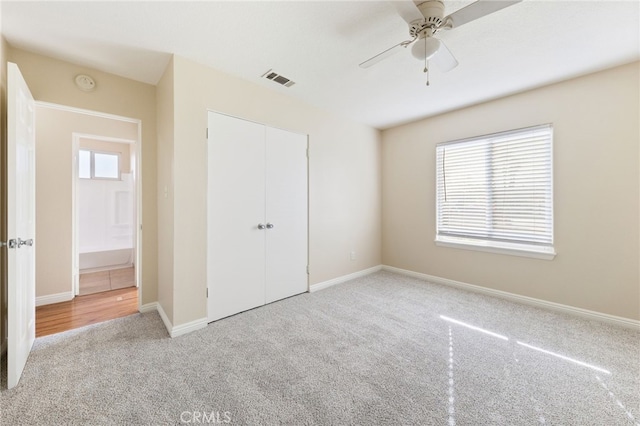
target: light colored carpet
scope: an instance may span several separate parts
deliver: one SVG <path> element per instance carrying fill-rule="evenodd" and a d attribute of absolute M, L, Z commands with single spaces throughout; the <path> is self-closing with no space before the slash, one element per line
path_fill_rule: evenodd
<path fill-rule="evenodd" d="M 318 292 L 301 295 L 219 321 L 199 331 L 173 339 L 169 338 L 157 313 L 136 315 L 38 339 L 18 387 L 0 392 L 3 425 L 36 424 L 182 424 L 231 420 L 231 424 L 350 425 L 629 425 L 640 424 L 640 336 L 638 332 L 562 315 L 389 273 L 381 272 Z"/>

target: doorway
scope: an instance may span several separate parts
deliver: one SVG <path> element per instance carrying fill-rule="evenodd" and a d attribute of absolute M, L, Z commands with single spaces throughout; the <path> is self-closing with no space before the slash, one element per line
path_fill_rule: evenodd
<path fill-rule="evenodd" d="M 82 296 L 107 291 L 133 287 L 137 287 L 135 254 L 136 248 L 134 237 L 137 226 L 135 214 L 135 175 L 136 141 L 74 133 L 73 138 L 74 163 L 73 168 L 73 178 L 76 185 L 74 205 L 76 210 L 74 227 L 77 238 L 74 259 L 77 269 L 74 273 L 74 292 L 76 296 Z"/>
<path fill-rule="evenodd" d="M 107 291 L 112 294 L 102 293 L 110 303 L 93 304 L 107 309 L 124 300 L 115 294 L 113 289 L 133 289 L 124 298 L 129 305 L 133 297 L 139 310 L 141 297 L 141 218 L 141 120 L 42 102 L 36 102 L 37 122 L 37 222 L 39 242 L 36 260 L 37 292 L 36 302 L 37 308 L 36 317 L 59 304 L 68 303 L 69 316 L 77 310 L 78 299 L 91 296 L 100 291 Z M 101 314 L 92 307 L 91 318 L 101 318 Z M 84 274 L 89 286 L 82 290 L 81 278 Z M 70 324 L 80 324 L 77 320 L 69 319 Z"/>

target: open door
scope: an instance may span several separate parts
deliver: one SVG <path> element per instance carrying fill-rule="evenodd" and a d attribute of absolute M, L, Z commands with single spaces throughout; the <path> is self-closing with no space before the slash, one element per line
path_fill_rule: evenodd
<path fill-rule="evenodd" d="M 8 62 L 7 103 L 7 213 L 7 233 L 9 240 L 5 243 L 7 251 L 8 299 L 7 337 L 8 379 L 7 384 L 9 389 L 17 385 L 35 339 L 35 156 L 35 109 L 34 100 L 16 64 Z"/>

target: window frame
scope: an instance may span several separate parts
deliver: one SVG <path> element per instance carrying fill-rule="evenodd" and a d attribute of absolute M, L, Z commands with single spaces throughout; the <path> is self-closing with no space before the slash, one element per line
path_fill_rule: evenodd
<path fill-rule="evenodd" d="M 88 180 L 103 180 L 118 181 L 122 180 L 121 163 L 121 152 L 106 151 L 96 150 L 80 147 L 78 150 L 78 169 L 79 171 L 80 152 L 84 151 L 90 153 L 90 177 L 81 177 L 79 173 L 78 174 L 79 179 Z M 95 154 L 108 155 L 115 156 L 117 159 L 118 177 L 104 177 L 95 175 Z"/>
<path fill-rule="evenodd" d="M 556 257 L 554 230 L 554 182 L 553 163 L 554 129 L 551 123 L 498 132 L 467 138 L 443 142 L 436 144 L 435 157 L 435 235 L 434 241 L 436 246 L 494 253 L 527 257 L 546 260 L 552 260 Z M 551 240 L 550 245 L 542 245 L 533 243 L 512 242 L 461 236 L 441 235 L 439 227 L 441 214 L 439 194 L 439 178 L 438 153 L 438 147 L 476 141 L 485 141 L 505 136 L 509 134 L 515 135 L 538 129 L 549 129 L 549 176 L 550 214 L 550 234 Z"/>

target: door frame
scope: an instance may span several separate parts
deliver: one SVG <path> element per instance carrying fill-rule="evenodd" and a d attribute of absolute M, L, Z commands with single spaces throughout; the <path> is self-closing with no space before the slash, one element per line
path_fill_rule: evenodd
<path fill-rule="evenodd" d="M 134 169 L 135 189 L 135 213 L 136 231 L 134 240 L 135 252 L 135 279 L 138 290 L 138 310 L 142 305 L 142 232 L 143 226 L 142 215 L 143 211 L 142 196 L 142 121 L 138 119 L 58 104 L 40 101 L 35 101 L 36 107 L 40 107 L 58 110 L 95 117 L 137 124 L 137 140 L 133 141 L 102 136 L 88 135 L 76 132 L 72 132 L 72 155 L 77 156 L 77 145 L 80 137 L 87 137 L 109 141 L 135 143 L 135 165 Z M 77 163 L 72 156 L 73 171 L 72 176 L 72 235 L 72 275 L 70 285 L 71 294 L 75 297 L 79 282 L 77 271 L 78 262 L 77 258 L 78 252 L 77 211 L 76 199 L 77 187 Z"/>

